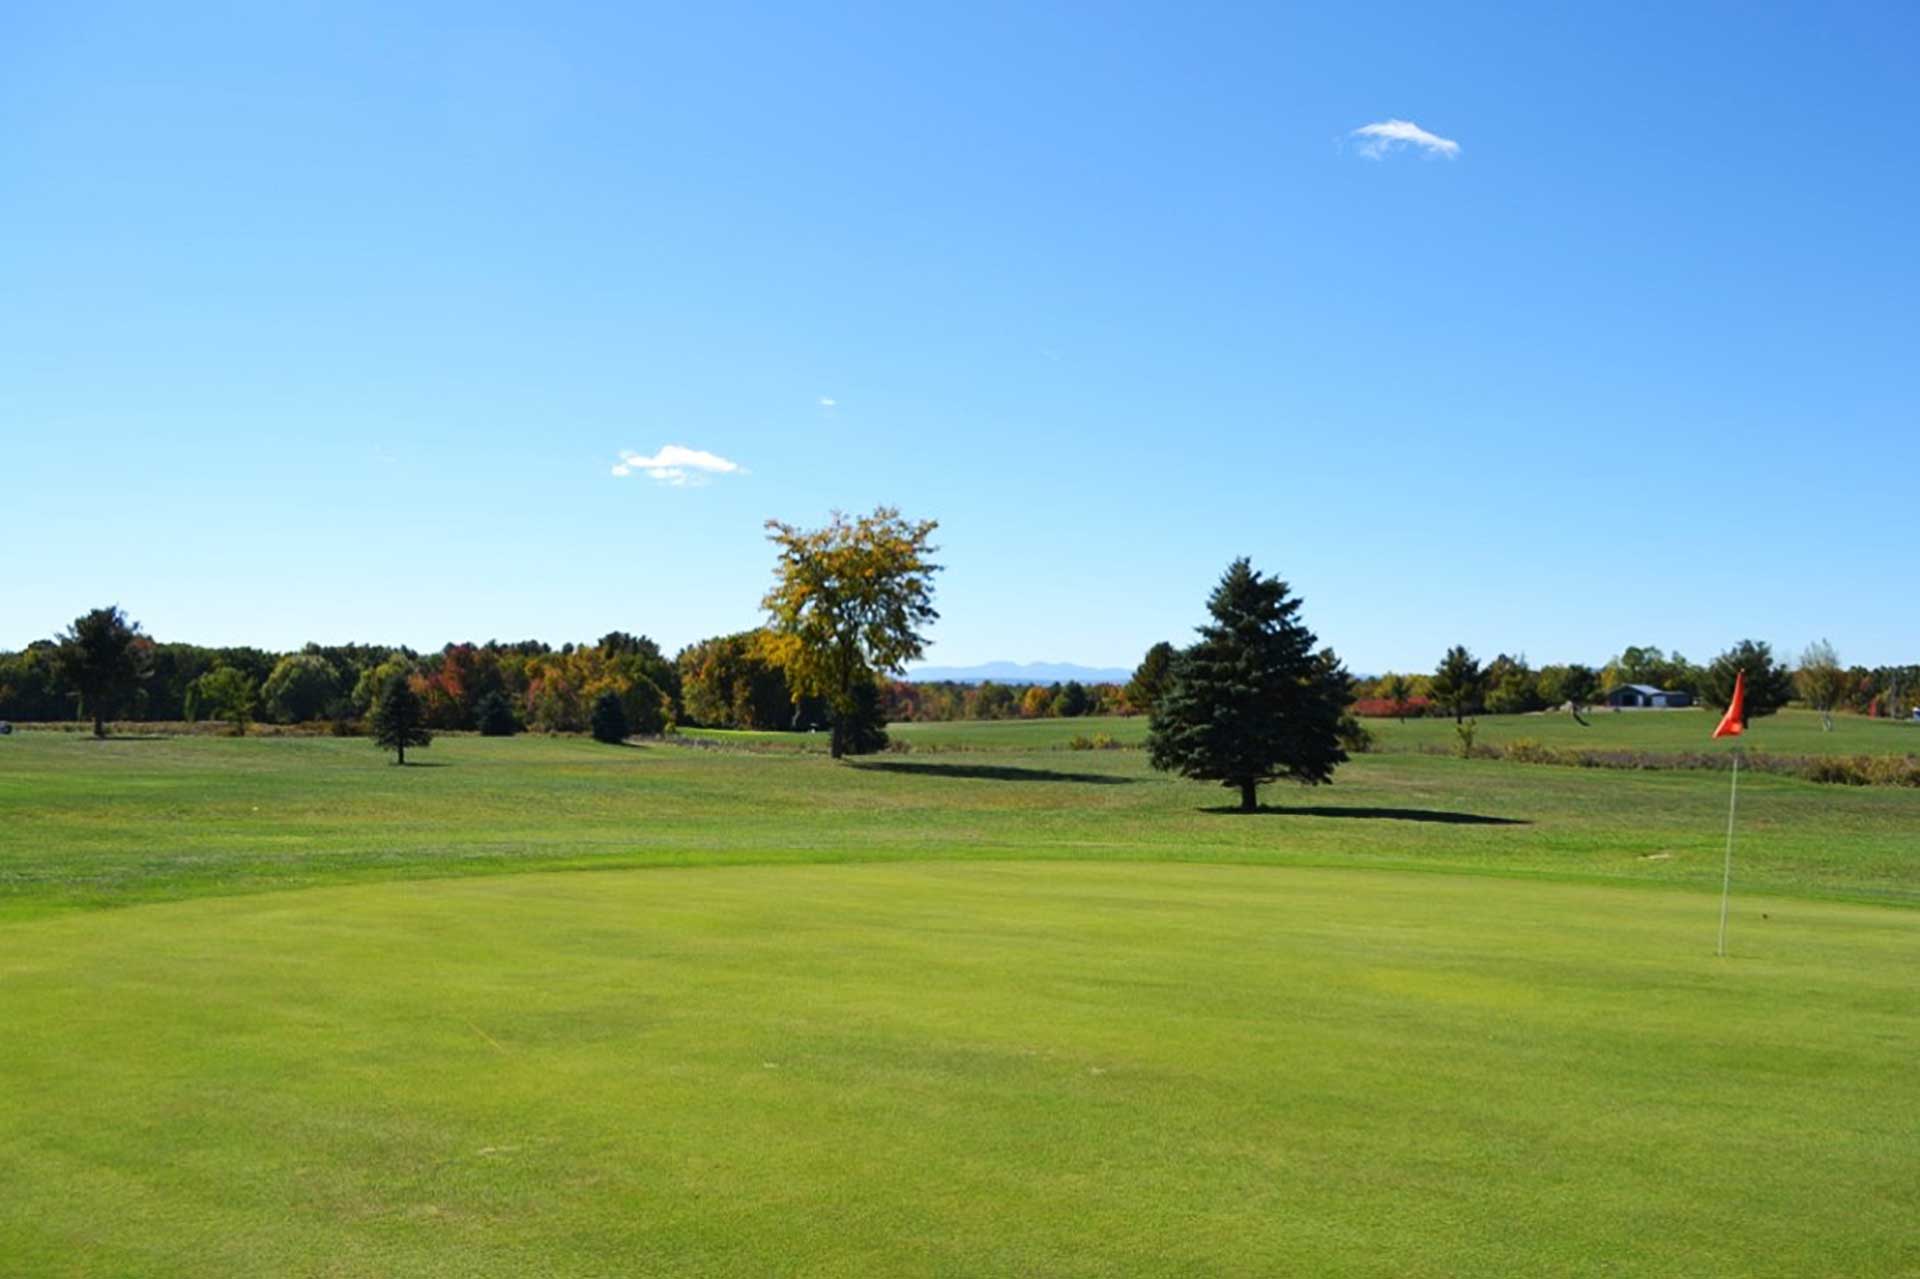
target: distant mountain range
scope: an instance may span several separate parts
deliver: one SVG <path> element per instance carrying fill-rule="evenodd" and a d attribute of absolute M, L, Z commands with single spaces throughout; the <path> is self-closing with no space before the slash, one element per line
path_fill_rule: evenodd
<path fill-rule="evenodd" d="M 908 670 L 906 677 L 909 681 L 976 683 L 992 680 L 999 683 L 1054 684 L 1075 681 L 1083 683 L 1124 683 L 1131 678 L 1131 670 L 1116 668 L 1094 668 L 1067 663 L 995 661 L 972 666 L 951 667 L 929 666 Z"/>

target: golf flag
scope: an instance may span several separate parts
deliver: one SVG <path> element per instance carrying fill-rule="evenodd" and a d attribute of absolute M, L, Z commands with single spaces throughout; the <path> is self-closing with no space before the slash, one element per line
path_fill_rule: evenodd
<path fill-rule="evenodd" d="M 1743 714 L 1744 704 L 1744 670 L 1736 672 L 1736 684 L 1727 711 L 1711 736 L 1715 739 L 1727 736 L 1738 736 L 1744 732 Z"/>

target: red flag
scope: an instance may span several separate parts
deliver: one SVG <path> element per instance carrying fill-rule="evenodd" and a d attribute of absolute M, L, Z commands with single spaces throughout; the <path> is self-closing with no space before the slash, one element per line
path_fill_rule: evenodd
<path fill-rule="evenodd" d="M 1711 736 L 1715 739 L 1727 736 L 1738 736 L 1744 732 L 1743 712 L 1744 708 L 1744 669 L 1736 672 L 1736 683 L 1727 711 Z"/>

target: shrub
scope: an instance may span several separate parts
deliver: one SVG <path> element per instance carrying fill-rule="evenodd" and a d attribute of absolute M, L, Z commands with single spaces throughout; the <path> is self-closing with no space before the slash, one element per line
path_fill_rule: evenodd
<path fill-rule="evenodd" d="M 591 719 L 591 734 L 597 741 L 610 744 L 621 744 L 628 735 L 627 719 L 619 696 L 611 691 L 599 695 L 594 704 Z"/>
<path fill-rule="evenodd" d="M 1456 723 L 1457 753 L 1462 758 L 1471 758 L 1473 754 L 1477 723 L 1476 719 L 1468 718 Z"/>
<path fill-rule="evenodd" d="M 1390 699 L 1381 697 L 1361 698 L 1351 704 L 1350 711 L 1353 715 L 1368 718 L 1396 718 L 1402 715 L 1409 718 L 1417 718 L 1426 715 L 1432 706 L 1429 698 L 1414 695 L 1406 701 L 1403 708 Z"/>
<path fill-rule="evenodd" d="M 1105 750 L 1118 749 L 1120 745 L 1110 733 L 1100 732 L 1094 734 L 1091 740 L 1092 749 Z"/>
<path fill-rule="evenodd" d="M 1093 739 L 1083 734 L 1075 734 L 1068 742 L 1068 748 L 1077 751 L 1084 751 L 1096 749 Z"/>

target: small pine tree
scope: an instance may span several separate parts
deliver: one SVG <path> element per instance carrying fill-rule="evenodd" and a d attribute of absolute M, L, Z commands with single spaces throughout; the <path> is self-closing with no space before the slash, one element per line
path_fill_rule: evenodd
<path fill-rule="evenodd" d="M 1153 645 L 1147 652 L 1122 693 L 1128 706 L 1133 712 L 1150 714 L 1169 681 L 1171 666 L 1177 651 L 1171 643 L 1163 641 Z"/>
<path fill-rule="evenodd" d="M 1463 722 L 1468 711 L 1477 708 L 1486 684 L 1485 671 L 1465 646 L 1454 646 L 1447 651 L 1431 679 L 1431 690 L 1434 701 L 1455 713 L 1456 724 Z"/>
<path fill-rule="evenodd" d="M 1773 714 L 1793 696 L 1792 676 L 1785 665 L 1775 660 L 1769 643 L 1744 640 L 1717 657 L 1709 666 L 1702 681 L 1701 694 L 1711 706 L 1724 710 L 1730 703 L 1737 675 L 1745 673 L 1744 721 Z"/>
<path fill-rule="evenodd" d="M 628 735 L 628 725 L 625 711 L 617 694 L 610 691 L 601 694 L 594 703 L 590 721 L 592 737 L 601 742 L 611 744 L 622 744 Z"/>
<path fill-rule="evenodd" d="M 478 730 L 482 736 L 511 736 L 519 730 L 519 726 L 505 697 L 500 692 L 490 692 L 481 699 L 474 710 Z"/>
<path fill-rule="evenodd" d="M 425 714 L 422 702 L 404 675 L 394 675 L 384 686 L 372 705 L 369 722 L 374 743 L 381 748 L 396 750 L 396 764 L 405 765 L 405 749 L 411 745 L 424 748 L 430 745 L 433 736 L 424 723 Z"/>
<path fill-rule="evenodd" d="M 1262 577 L 1243 557 L 1232 564 L 1207 603 L 1214 622 L 1200 629 L 1200 641 L 1176 657 L 1169 686 L 1156 705 L 1149 731 L 1150 760 L 1154 767 L 1239 790 L 1241 812 L 1257 811 L 1257 786 L 1283 777 L 1309 785 L 1330 782 L 1334 768 L 1348 758 L 1339 741 L 1340 722 L 1350 701 L 1350 679 L 1331 650 L 1314 651 L 1315 637 L 1297 618 L 1301 603 L 1281 580 Z"/>

